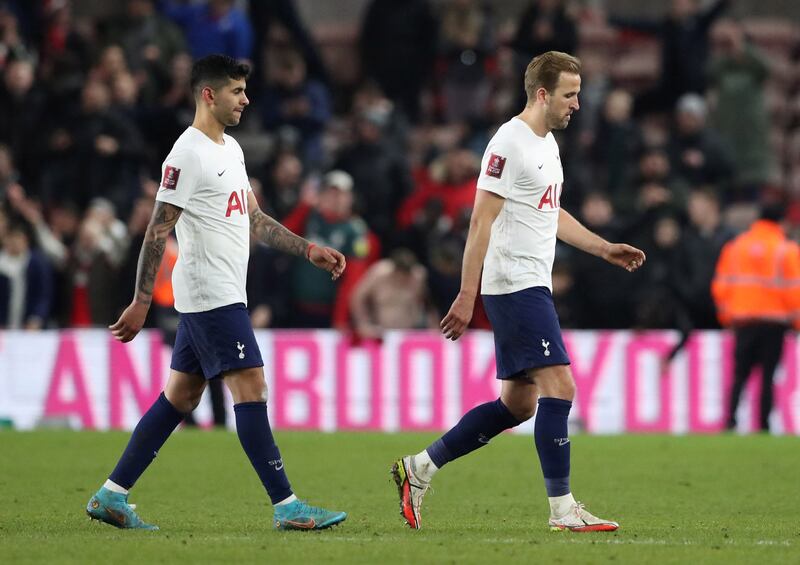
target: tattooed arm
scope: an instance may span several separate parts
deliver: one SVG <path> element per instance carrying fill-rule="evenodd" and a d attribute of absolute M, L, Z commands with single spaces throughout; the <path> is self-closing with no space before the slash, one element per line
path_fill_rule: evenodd
<path fill-rule="evenodd" d="M 345 268 L 345 257 L 338 251 L 329 247 L 320 247 L 295 234 L 261 210 L 255 196 L 252 191 L 248 195 L 248 206 L 250 221 L 250 230 L 257 240 L 275 249 L 289 253 L 293 255 L 306 257 L 313 265 L 331 273 L 334 280 L 340 277 Z"/>
<path fill-rule="evenodd" d="M 139 257 L 137 271 L 134 299 L 122 314 L 117 322 L 110 327 L 112 333 L 119 341 L 126 342 L 130 341 L 136 336 L 143 326 L 152 298 L 154 284 L 166 246 L 167 238 L 181 215 L 183 209 L 168 203 L 156 201 L 154 210 L 147 228 Z"/>
<path fill-rule="evenodd" d="M 251 191 L 249 199 L 250 230 L 257 240 L 275 249 L 297 256 L 306 256 L 310 243 L 303 238 L 295 234 L 274 219 L 263 212 L 258 206 Z"/>

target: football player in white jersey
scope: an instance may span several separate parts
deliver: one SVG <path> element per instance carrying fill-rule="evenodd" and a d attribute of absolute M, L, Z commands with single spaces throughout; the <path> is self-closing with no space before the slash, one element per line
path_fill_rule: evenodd
<path fill-rule="evenodd" d="M 464 257 L 460 292 L 440 325 L 445 338 L 456 340 L 467 330 L 479 288 L 494 332 L 497 376 L 502 381 L 500 398 L 473 408 L 448 432 L 422 452 L 399 459 L 391 468 L 399 490 L 401 514 L 411 528 L 420 528 L 420 506 L 434 473 L 447 463 L 487 444 L 494 436 L 535 416 L 534 435 L 550 506 L 549 528 L 579 532 L 617 530 L 618 523 L 593 516 L 572 495 L 569 482 L 570 454 L 567 420 L 576 389 L 552 298 L 551 274 L 556 238 L 632 272 L 645 262 L 645 253 L 626 244 L 608 242 L 588 230 L 559 205 L 564 180 L 558 146 L 551 130 L 566 129 L 573 113 L 579 109 L 580 63 L 576 57 L 560 52 L 548 52 L 534 58 L 525 71 L 525 86 L 528 102 L 522 112 L 500 127 L 485 151 Z"/>
<path fill-rule="evenodd" d="M 142 328 L 151 302 L 154 283 L 169 233 L 175 226 L 180 253 L 173 273 L 174 300 L 180 317 L 169 378 L 164 391 L 138 423 L 120 460 L 104 485 L 90 500 L 86 509 L 89 516 L 120 528 L 158 529 L 142 521 L 127 501 L 128 493 L 183 417 L 197 406 L 208 379 L 222 378 L 233 396 L 238 437 L 274 506 L 274 526 L 279 529 L 324 529 L 345 520 L 347 514 L 308 505 L 297 499 L 290 486 L 268 421 L 263 364 L 247 311 L 245 285 L 251 235 L 273 248 L 305 258 L 337 279 L 345 269 L 345 257 L 334 249 L 315 245 L 298 236 L 261 211 L 249 184 L 242 151 L 235 139 L 225 134 L 225 128 L 237 125 L 249 101 L 245 93 L 249 67 L 223 55 L 211 55 L 194 62 L 191 83 L 196 102 L 196 112 L 193 124 L 179 137 L 163 165 L 161 186 L 140 253 L 134 300 L 110 328 L 113 335 L 122 342 L 131 341 Z"/>

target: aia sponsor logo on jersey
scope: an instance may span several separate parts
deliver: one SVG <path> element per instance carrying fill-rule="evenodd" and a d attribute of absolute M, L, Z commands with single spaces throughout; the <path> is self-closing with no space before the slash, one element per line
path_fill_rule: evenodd
<path fill-rule="evenodd" d="M 247 202 L 244 189 L 243 189 L 238 192 L 236 191 L 231 192 L 228 201 L 225 217 L 230 217 L 233 212 L 238 211 L 240 215 L 247 215 L 247 210 L 246 208 Z"/>
<path fill-rule="evenodd" d="M 490 156 L 485 175 L 497 178 L 501 178 L 506 161 L 506 158 L 496 154 L 492 153 Z"/>
<path fill-rule="evenodd" d="M 556 209 L 560 207 L 560 199 L 563 188 L 563 185 L 556 184 L 548 186 L 540 200 L 537 207 L 540 211 L 544 208 L 552 209 Z"/>
<path fill-rule="evenodd" d="M 164 189 L 168 189 L 175 190 L 177 186 L 181 169 L 166 165 L 163 178 L 161 185 Z"/>

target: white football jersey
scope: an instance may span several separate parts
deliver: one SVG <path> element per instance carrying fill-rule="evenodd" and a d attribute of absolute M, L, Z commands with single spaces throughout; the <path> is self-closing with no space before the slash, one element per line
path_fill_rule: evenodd
<path fill-rule="evenodd" d="M 246 278 L 249 256 L 249 239 L 250 225 L 247 204 L 250 187 L 242 150 L 236 140 L 224 134 L 224 145 L 217 144 L 198 129 L 190 126 L 177 140 L 162 166 L 162 181 L 155 200 L 172 204 L 184 209 L 175 227 L 179 250 L 178 257 L 172 276 L 176 310 L 183 313 L 201 312 L 236 303 L 247 303 Z"/>
<path fill-rule="evenodd" d="M 493 192 L 505 199 L 502 209 L 492 226 L 490 240 L 483 268 L 481 293 L 490 295 L 505 294 L 536 286 L 544 286 L 552 290 L 551 272 L 554 258 L 563 178 L 563 174 L 558 145 L 552 133 L 540 138 L 524 121 L 515 117 L 501 126 L 488 144 L 482 162 L 482 170 L 477 183 L 478 189 Z"/>

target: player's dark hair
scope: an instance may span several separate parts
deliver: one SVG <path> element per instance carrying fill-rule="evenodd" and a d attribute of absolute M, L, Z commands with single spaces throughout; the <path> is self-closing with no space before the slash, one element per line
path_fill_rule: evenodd
<path fill-rule="evenodd" d="M 536 99 L 536 92 L 539 88 L 543 88 L 551 94 L 557 86 L 561 73 L 580 74 L 581 70 L 581 64 L 579 59 L 566 53 L 555 51 L 548 51 L 532 59 L 527 67 L 524 77 L 524 83 L 529 105 Z"/>
<path fill-rule="evenodd" d="M 225 85 L 228 80 L 234 80 L 247 79 L 250 73 L 250 69 L 249 65 L 242 63 L 226 55 L 218 54 L 214 54 L 203 57 L 194 62 L 191 74 L 191 88 L 196 98 L 204 87 L 208 86 L 214 89 L 218 89 Z"/>

